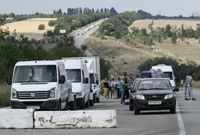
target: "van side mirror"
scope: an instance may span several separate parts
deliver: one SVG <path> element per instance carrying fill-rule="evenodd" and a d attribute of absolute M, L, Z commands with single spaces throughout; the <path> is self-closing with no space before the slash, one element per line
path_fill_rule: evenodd
<path fill-rule="evenodd" d="M 66 83 L 65 82 L 65 76 L 63 75 L 61 75 L 59 79 L 59 83 L 62 84 Z"/>
<path fill-rule="evenodd" d="M 174 87 L 173 90 L 174 92 L 178 92 L 179 91 L 179 87 Z"/>
<path fill-rule="evenodd" d="M 89 83 L 89 79 L 87 78 L 85 78 L 84 81 L 84 83 L 88 84 Z"/>

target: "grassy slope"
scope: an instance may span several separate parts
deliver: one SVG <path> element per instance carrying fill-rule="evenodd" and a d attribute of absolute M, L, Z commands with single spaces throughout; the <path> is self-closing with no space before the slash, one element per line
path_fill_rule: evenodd
<path fill-rule="evenodd" d="M 10 87 L 4 84 L 0 84 L 0 107 L 9 106 L 10 104 Z"/>
<path fill-rule="evenodd" d="M 197 40 L 191 40 L 180 41 L 175 45 L 171 44 L 170 41 L 165 41 L 161 44 L 157 44 L 157 49 L 150 49 L 150 47 L 142 45 L 128 45 L 119 40 L 108 38 L 110 39 L 105 39 L 103 40 L 99 38 L 92 36 L 87 41 L 88 48 L 95 54 L 99 55 L 105 58 L 110 61 L 113 64 L 117 71 L 121 73 L 125 72 L 125 71 L 129 73 L 136 73 L 137 71 L 137 67 L 146 60 L 150 58 L 159 57 L 171 57 L 178 60 L 178 61 L 182 63 L 186 63 L 190 61 L 194 61 L 195 63 L 200 64 L 200 54 L 199 56 L 200 45 Z"/>

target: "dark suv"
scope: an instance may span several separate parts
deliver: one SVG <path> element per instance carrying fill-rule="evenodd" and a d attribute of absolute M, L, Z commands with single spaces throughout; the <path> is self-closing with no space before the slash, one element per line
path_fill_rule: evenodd
<path fill-rule="evenodd" d="M 175 113 L 176 111 L 176 98 L 174 92 L 174 91 L 178 89 L 173 90 L 169 79 L 165 78 L 147 78 L 143 79 L 136 79 L 134 82 L 133 86 L 130 90 L 130 102 L 129 109 L 132 110 L 134 109 L 135 114 L 139 114 L 141 110 L 167 110 L 169 109 L 171 113 Z"/>

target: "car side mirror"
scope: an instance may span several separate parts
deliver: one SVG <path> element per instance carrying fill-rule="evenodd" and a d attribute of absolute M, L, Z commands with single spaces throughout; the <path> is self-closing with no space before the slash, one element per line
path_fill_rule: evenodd
<path fill-rule="evenodd" d="M 65 76 L 63 75 L 61 75 L 59 79 L 59 83 L 62 84 L 66 83 L 65 82 Z"/>
<path fill-rule="evenodd" d="M 175 92 L 178 92 L 179 91 L 179 87 L 177 87 L 173 88 L 174 93 Z"/>
<path fill-rule="evenodd" d="M 85 78 L 84 81 L 84 83 L 88 84 L 89 83 L 89 79 L 87 78 Z"/>

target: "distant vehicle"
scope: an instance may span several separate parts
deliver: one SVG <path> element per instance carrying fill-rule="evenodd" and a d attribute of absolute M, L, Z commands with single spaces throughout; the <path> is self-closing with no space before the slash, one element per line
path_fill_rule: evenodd
<path fill-rule="evenodd" d="M 67 109 L 67 105 L 70 100 L 69 98 L 71 93 L 71 83 L 70 83 L 66 81 L 67 79 L 65 71 L 64 64 L 62 61 L 26 61 L 24 62 L 17 62 L 14 68 L 12 83 L 11 88 L 11 108 L 20 108 L 24 109 L 29 108 L 47 110 L 56 110 Z"/>
<path fill-rule="evenodd" d="M 148 71 L 142 71 L 141 74 L 141 78 L 156 78 L 157 76 L 156 75 L 156 71 L 154 70 L 150 70 Z"/>
<path fill-rule="evenodd" d="M 172 87 L 176 87 L 175 81 L 175 77 L 172 67 L 168 65 L 162 64 L 158 64 L 160 65 L 152 66 L 152 68 L 150 69 L 158 71 L 161 70 L 162 73 L 164 73 L 165 78 L 170 78 L 170 80 Z M 161 72 L 157 72 L 157 76 L 161 74 L 158 74 Z"/>
<path fill-rule="evenodd" d="M 173 89 L 171 85 L 170 80 L 167 78 L 145 78 L 143 79 L 136 79 L 135 82 L 134 86 L 130 91 L 130 105 L 130 110 L 133 110 L 134 108 L 134 113 L 137 114 L 139 114 L 141 110 L 167 110 L 169 109 L 171 113 L 175 113 L 176 111 L 176 98 L 174 92 L 178 89 Z"/>
<path fill-rule="evenodd" d="M 85 61 L 82 59 L 80 59 L 75 57 L 73 58 L 63 58 L 63 62 L 65 63 L 65 68 L 68 82 L 69 81 L 71 81 L 72 85 L 72 94 L 73 92 L 76 96 L 76 100 L 78 107 L 79 105 L 81 109 L 84 109 L 85 107 L 89 107 L 89 104 L 90 98 L 93 102 L 93 97 L 91 97 L 90 90 L 90 84 L 89 75 Z"/>

